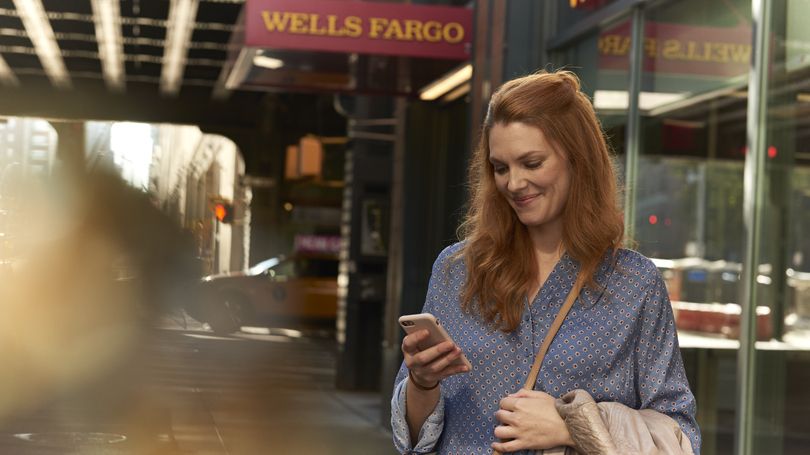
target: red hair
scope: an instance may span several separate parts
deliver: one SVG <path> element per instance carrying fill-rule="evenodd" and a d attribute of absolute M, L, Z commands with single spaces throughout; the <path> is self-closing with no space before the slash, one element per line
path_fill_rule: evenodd
<path fill-rule="evenodd" d="M 467 268 L 467 280 L 461 295 L 462 307 L 466 310 L 476 307 L 486 321 L 508 332 L 515 330 L 520 323 L 525 299 L 538 272 L 534 251 L 527 229 L 520 221 L 506 199 L 496 190 L 493 167 L 489 160 L 489 132 L 494 125 L 518 122 L 538 127 L 568 162 L 571 174 L 571 184 L 566 204 L 563 210 L 563 246 L 568 255 L 577 261 L 588 285 L 594 286 L 593 275 L 605 254 L 620 248 L 624 229 L 623 214 L 619 203 L 615 172 L 606 141 L 590 100 L 580 90 L 579 78 L 570 71 L 536 73 L 504 83 L 492 96 L 478 146 L 471 160 L 469 170 L 470 199 L 466 219 L 459 229 L 465 244 L 459 254 L 464 258 Z"/>

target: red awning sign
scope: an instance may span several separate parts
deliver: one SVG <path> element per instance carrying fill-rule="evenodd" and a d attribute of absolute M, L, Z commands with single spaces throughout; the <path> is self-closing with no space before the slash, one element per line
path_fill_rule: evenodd
<path fill-rule="evenodd" d="M 276 49 L 301 50 L 371 54 L 465 60 L 470 58 L 472 34 L 472 10 L 468 8 L 367 2 L 352 0 L 247 0 L 245 46 Z"/>

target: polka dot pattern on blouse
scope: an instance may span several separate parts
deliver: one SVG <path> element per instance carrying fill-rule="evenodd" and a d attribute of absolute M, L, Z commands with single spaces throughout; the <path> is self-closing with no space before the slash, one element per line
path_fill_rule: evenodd
<path fill-rule="evenodd" d="M 598 289 L 585 288 L 562 325 L 544 360 L 535 388 L 556 397 L 575 389 L 585 389 L 597 402 L 608 401 L 618 402 L 635 409 L 654 409 L 675 419 L 689 438 L 695 453 L 699 455 L 700 435 L 695 419 L 696 406 L 683 367 L 670 303 L 662 278 L 651 260 L 636 252 L 623 249 L 614 257 L 608 254 L 595 274 Z M 462 260 L 452 260 L 463 244 L 457 243 L 445 249 L 435 262 L 423 311 L 434 314 L 473 364 L 472 371 L 445 379 L 441 386 L 441 401 L 421 430 L 419 440 L 414 445 L 409 439 L 405 413 L 407 371 L 404 362 L 398 374 L 392 401 L 392 424 L 395 446 L 401 453 L 490 454 L 496 423 L 494 416 L 501 398 L 520 389 L 528 374 L 540 345 L 572 286 L 578 270 L 578 263 L 565 254 L 530 305 L 527 301 L 519 327 L 511 334 L 492 329 L 478 316 L 461 310 L 459 296 L 467 274 Z"/>

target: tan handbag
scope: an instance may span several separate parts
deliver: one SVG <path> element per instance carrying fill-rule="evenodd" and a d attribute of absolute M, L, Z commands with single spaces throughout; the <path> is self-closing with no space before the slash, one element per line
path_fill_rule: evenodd
<path fill-rule="evenodd" d="M 532 367 L 524 384 L 523 389 L 528 390 L 533 390 L 536 381 L 545 356 L 550 346 L 558 331 L 577 298 L 584 284 L 585 279 L 583 274 L 579 274 L 575 282 L 564 303 L 560 309 L 547 334 L 537 354 Z M 493 455 L 502 455 L 497 450 L 493 450 Z M 564 447 L 559 449 L 563 450 L 558 453 L 564 453 Z M 547 451 L 545 453 L 556 453 Z"/>

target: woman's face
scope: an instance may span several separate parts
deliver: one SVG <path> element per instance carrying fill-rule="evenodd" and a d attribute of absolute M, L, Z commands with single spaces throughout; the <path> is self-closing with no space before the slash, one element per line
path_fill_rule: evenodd
<path fill-rule="evenodd" d="M 570 172 L 567 160 L 546 138 L 544 134 L 539 128 L 519 122 L 506 124 L 496 124 L 490 129 L 489 142 L 490 153 L 489 159 L 494 168 L 494 179 L 499 192 L 504 196 L 515 211 L 521 222 L 528 227 L 546 227 L 556 223 L 561 223 L 561 214 L 566 203 L 570 186 Z"/>

